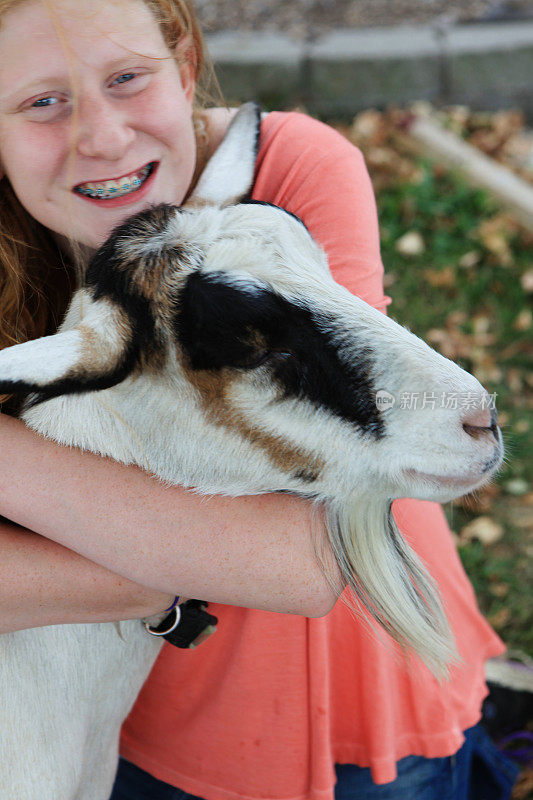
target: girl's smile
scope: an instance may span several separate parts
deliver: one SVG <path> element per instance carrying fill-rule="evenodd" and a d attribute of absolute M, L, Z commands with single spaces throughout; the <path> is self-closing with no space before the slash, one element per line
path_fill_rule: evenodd
<path fill-rule="evenodd" d="M 116 179 L 88 182 L 75 186 L 73 191 L 83 197 L 90 202 L 108 206 L 126 205 L 136 202 L 147 194 L 154 180 L 158 166 L 158 162 L 151 162 L 138 170 Z"/>
<path fill-rule="evenodd" d="M 53 3 L 54 20 L 38 0 L 31 0 L 5 13 L 0 31 L 0 163 L 21 203 L 39 222 L 61 236 L 68 237 L 92 248 L 100 245 L 116 225 L 133 213 L 157 202 L 181 204 L 191 184 L 196 162 L 196 147 L 191 107 L 195 90 L 193 64 L 178 64 L 167 47 L 156 19 L 142 0 L 122 0 L 118 3 L 86 0 L 81 8 L 78 0 L 58 0 Z M 124 14 L 123 2 L 132 7 Z"/>

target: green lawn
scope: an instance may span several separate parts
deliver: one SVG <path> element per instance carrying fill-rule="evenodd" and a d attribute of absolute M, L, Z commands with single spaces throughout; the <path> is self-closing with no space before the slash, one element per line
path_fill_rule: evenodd
<path fill-rule="evenodd" d="M 414 181 L 382 181 L 377 193 L 387 290 L 393 299 L 390 315 L 476 375 L 491 393 L 497 392 L 497 404 L 507 449 L 507 462 L 493 485 L 472 500 L 448 505 L 446 510 L 453 530 L 459 535 L 466 524 L 481 514 L 503 527 L 503 535 L 491 545 L 459 536 L 459 553 L 475 587 L 481 607 L 508 645 L 533 654 L 532 575 L 528 565 L 533 554 L 533 406 L 532 311 L 532 238 L 520 232 L 485 192 L 470 188 L 460 177 L 420 160 Z M 403 254 L 397 240 L 411 232 L 411 255 Z"/>

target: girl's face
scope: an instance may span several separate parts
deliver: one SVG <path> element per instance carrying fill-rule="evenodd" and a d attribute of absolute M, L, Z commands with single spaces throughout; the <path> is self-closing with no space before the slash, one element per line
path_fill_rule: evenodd
<path fill-rule="evenodd" d="M 29 0 L 6 12 L 0 23 L 0 166 L 27 212 L 52 231 L 95 249 L 106 239 L 113 227 L 135 212 L 160 202 L 180 204 L 188 191 L 195 168 L 196 152 L 192 115 L 194 87 L 193 66 L 178 67 L 166 45 L 157 22 L 141 0 L 53 0 L 54 22 L 39 0 Z"/>

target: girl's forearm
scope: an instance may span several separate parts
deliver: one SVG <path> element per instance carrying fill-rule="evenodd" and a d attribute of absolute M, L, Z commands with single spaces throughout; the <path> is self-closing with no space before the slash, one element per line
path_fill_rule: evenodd
<path fill-rule="evenodd" d="M 0 633 L 53 624 L 83 622 L 100 622 L 149 616 L 159 612 L 169 606 L 173 599 L 170 595 L 147 589 L 115 574 L 54 542 L 26 530 L 0 522 Z"/>
<path fill-rule="evenodd" d="M 132 581 L 169 594 L 179 593 L 212 601 L 313 616 L 323 615 L 332 607 L 338 594 L 329 585 L 339 579 L 329 549 L 323 547 L 329 581 L 316 557 L 312 533 L 314 512 L 310 504 L 286 494 L 236 498 L 202 498 L 180 487 L 166 487 L 136 467 L 124 466 L 92 454 L 57 446 L 25 428 L 20 421 L 0 416 L 0 513 Z M 318 543 L 323 545 L 324 530 L 320 523 Z"/>

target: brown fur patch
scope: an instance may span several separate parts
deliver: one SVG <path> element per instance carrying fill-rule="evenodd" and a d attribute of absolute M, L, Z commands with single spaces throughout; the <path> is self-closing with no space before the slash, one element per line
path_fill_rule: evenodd
<path fill-rule="evenodd" d="M 135 286 L 141 295 L 151 302 L 159 302 L 165 299 L 166 293 L 163 288 L 163 275 L 168 263 L 159 253 L 151 257 L 142 259 L 140 263 L 132 267 L 132 281 Z"/>
<path fill-rule="evenodd" d="M 84 371 L 94 373 L 100 371 L 104 371 L 109 365 L 105 362 L 110 359 L 105 357 L 109 355 L 102 346 L 101 339 L 94 329 L 82 323 L 77 326 L 82 339 L 81 355 L 79 365 Z"/>
<path fill-rule="evenodd" d="M 130 272 L 131 280 L 131 288 L 147 300 L 154 309 L 154 317 L 165 311 L 173 304 L 182 283 L 187 277 L 190 260 L 190 255 L 185 248 L 178 245 L 171 245 L 140 256 L 129 257 L 127 261 L 121 262 L 121 269 Z M 182 264 L 186 269 L 180 270 Z"/>
<path fill-rule="evenodd" d="M 233 197 L 224 199 L 223 203 L 218 203 L 211 200 L 200 197 L 194 197 L 187 201 L 184 207 L 188 210 L 200 210 L 208 207 L 217 208 L 225 208 L 229 206 L 234 206 L 239 204 L 242 198 L 240 194 Z"/>
<path fill-rule="evenodd" d="M 161 371 L 165 366 L 167 354 L 167 342 L 173 340 L 172 321 L 175 310 L 176 297 L 179 290 L 179 285 L 184 278 L 180 276 L 178 271 L 169 270 L 170 263 L 167 253 L 155 253 L 143 259 L 135 266 L 132 278 L 135 288 L 149 302 L 153 312 L 157 340 L 141 355 L 140 370 Z"/>
<path fill-rule="evenodd" d="M 230 370 L 224 369 L 217 371 L 201 370 L 195 371 L 184 367 L 188 379 L 198 392 L 209 420 L 236 433 L 266 454 L 273 465 L 282 471 L 294 477 L 298 475 L 309 483 L 317 479 L 324 466 L 324 462 L 317 456 L 287 442 L 282 437 L 267 433 L 255 427 L 237 410 L 231 406 L 227 396 L 228 389 L 234 380 L 234 376 Z"/>
<path fill-rule="evenodd" d="M 166 364 L 167 350 L 167 342 L 172 339 L 172 320 L 175 310 L 175 303 L 182 282 L 187 278 L 177 267 L 173 270 L 173 265 L 178 264 L 181 258 L 186 258 L 186 253 L 177 246 L 149 253 L 137 258 L 130 256 L 119 262 L 122 270 L 130 273 L 130 290 L 147 300 L 152 310 L 155 327 L 156 338 L 141 354 L 139 364 L 136 371 L 160 372 Z"/>
<path fill-rule="evenodd" d="M 116 306 L 109 307 L 114 316 L 113 323 L 118 333 L 120 342 L 122 346 L 118 345 L 118 350 L 115 342 L 111 346 L 108 341 L 98 334 L 94 328 L 81 322 L 77 327 L 82 339 L 80 358 L 78 364 L 69 370 L 65 377 L 70 378 L 76 378 L 84 376 L 96 376 L 113 370 L 118 362 L 120 355 L 126 348 L 131 335 L 131 326 L 128 315 L 123 310 Z"/>
<path fill-rule="evenodd" d="M 200 210 L 204 208 L 211 207 L 216 207 L 216 204 L 202 198 L 198 197 L 199 198 L 193 198 L 187 201 L 184 207 L 188 210 Z"/>
<path fill-rule="evenodd" d="M 134 371 L 135 374 L 147 373 L 154 374 L 159 374 L 163 372 L 166 365 L 167 353 L 166 346 L 162 343 L 158 343 L 154 342 L 153 345 L 145 349 L 140 355 L 138 364 Z"/>

